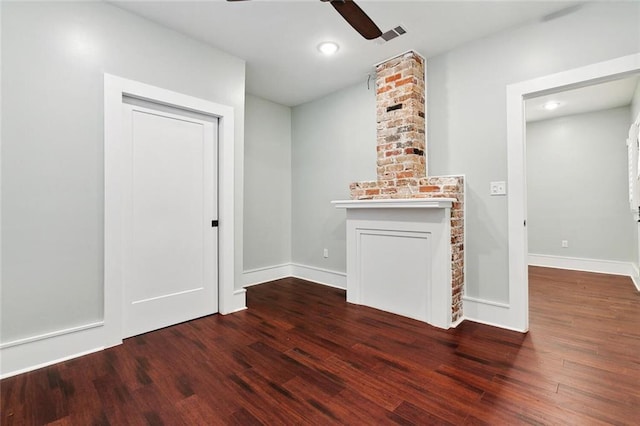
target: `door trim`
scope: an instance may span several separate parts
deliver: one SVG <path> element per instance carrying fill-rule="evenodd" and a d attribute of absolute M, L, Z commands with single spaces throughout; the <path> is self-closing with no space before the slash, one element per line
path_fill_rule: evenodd
<path fill-rule="evenodd" d="M 528 298 L 528 266 L 527 231 L 524 225 L 526 217 L 526 151 L 524 105 L 524 100 L 529 98 L 615 79 L 640 71 L 640 54 L 634 54 L 593 64 L 530 80 L 508 85 L 506 89 L 507 113 L 507 145 L 508 183 L 510 190 L 508 201 L 508 244 L 509 266 L 509 309 L 500 319 L 500 325 L 516 330 L 526 332 L 529 325 Z"/>
<path fill-rule="evenodd" d="M 223 105 L 105 73 L 104 78 L 104 173 L 105 204 L 104 253 L 104 327 L 105 347 L 115 346 L 122 342 L 123 330 L 123 251 L 124 231 L 123 216 L 124 172 L 121 160 L 125 147 L 121 136 L 123 127 L 123 97 L 130 97 L 215 117 L 219 119 L 218 130 L 218 214 L 220 220 L 218 250 L 219 313 L 224 314 L 234 312 L 237 308 L 234 304 L 234 132 L 234 112 L 232 107 Z"/>

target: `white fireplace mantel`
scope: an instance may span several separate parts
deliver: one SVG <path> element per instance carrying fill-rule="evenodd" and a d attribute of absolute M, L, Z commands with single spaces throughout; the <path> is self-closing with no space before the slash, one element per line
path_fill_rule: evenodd
<path fill-rule="evenodd" d="M 347 302 L 363 305 L 409 317 L 446 329 L 451 326 L 451 304 L 452 298 L 451 275 L 451 227 L 450 222 L 451 208 L 456 199 L 451 198 L 412 199 L 346 200 L 332 201 L 334 207 L 347 210 Z"/>
<path fill-rule="evenodd" d="M 417 198 L 413 199 L 379 199 L 357 200 L 339 200 L 330 202 L 337 208 L 353 209 L 388 208 L 450 208 L 457 199 L 451 198 L 433 198 L 429 199 L 421 198 Z"/>

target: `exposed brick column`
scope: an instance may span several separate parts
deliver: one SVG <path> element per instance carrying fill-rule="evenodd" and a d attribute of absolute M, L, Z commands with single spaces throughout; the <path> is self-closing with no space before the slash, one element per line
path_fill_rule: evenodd
<path fill-rule="evenodd" d="M 395 186 L 407 184 L 405 179 L 426 177 L 425 138 L 425 115 L 424 111 L 425 75 L 423 58 L 414 52 L 408 52 L 400 56 L 380 64 L 376 68 L 377 141 L 377 178 L 385 186 Z"/>
<path fill-rule="evenodd" d="M 350 194 L 352 199 L 429 198 L 452 198 L 456 200 L 451 209 L 451 280 L 452 300 L 451 313 L 453 323 L 462 318 L 462 299 L 464 283 L 464 176 L 426 176 L 425 102 L 424 59 L 414 52 L 408 52 L 376 66 L 377 138 L 377 180 L 356 182 L 350 184 Z"/>

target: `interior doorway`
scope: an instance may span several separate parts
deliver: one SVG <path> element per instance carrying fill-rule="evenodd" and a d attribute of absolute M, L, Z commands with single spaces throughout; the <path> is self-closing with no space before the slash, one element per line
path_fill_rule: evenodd
<path fill-rule="evenodd" d="M 635 74 L 627 77 L 570 90 L 566 90 L 525 100 L 528 265 L 621 275 L 637 276 L 638 254 L 637 200 L 630 200 L 630 184 L 637 184 L 637 155 L 629 155 L 628 146 L 629 128 L 634 128 L 637 112 L 640 107 L 640 74 Z M 637 147 L 637 135 L 633 147 Z"/>
<path fill-rule="evenodd" d="M 508 179 L 510 190 L 508 201 L 509 287 L 509 304 L 503 319 L 504 323 L 516 330 L 527 331 L 529 326 L 528 315 L 528 260 L 526 178 L 526 152 L 524 103 L 526 99 L 622 78 L 640 71 L 640 53 L 586 66 L 539 78 L 510 85 L 507 88 L 507 141 Z"/>
<path fill-rule="evenodd" d="M 234 227 L 235 206 L 234 187 L 234 113 L 232 107 L 215 103 L 165 89 L 111 75 L 104 74 L 104 107 L 105 121 L 104 128 L 105 164 L 104 273 L 104 322 L 100 329 L 101 347 L 120 345 L 124 336 L 131 335 L 124 325 L 125 275 L 127 222 L 125 218 L 127 211 L 124 195 L 128 193 L 127 184 L 132 169 L 123 164 L 124 152 L 130 148 L 124 136 L 127 125 L 123 111 L 126 106 L 125 100 L 136 100 L 140 110 L 145 108 L 144 102 L 150 102 L 156 105 L 152 114 L 156 118 L 163 115 L 163 120 L 172 120 L 173 108 L 182 111 L 182 123 L 198 121 L 191 113 L 207 116 L 217 122 L 217 160 L 218 172 L 209 171 L 217 176 L 218 184 L 217 203 L 217 216 L 206 217 L 209 231 L 213 221 L 218 220 L 217 269 L 218 290 L 216 294 L 219 313 L 226 314 L 245 308 L 244 291 L 235 290 L 234 270 L 235 240 Z M 159 295 L 172 295 L 171 291 L 150 297 L 143 297 L 138 300 L 152 299 Z M 180 289 L 177 293 L 190 289 Z M 148 177 L 154 174 L 152 169 Z M 163 121 L 168 126 L 169 121 Z"/>

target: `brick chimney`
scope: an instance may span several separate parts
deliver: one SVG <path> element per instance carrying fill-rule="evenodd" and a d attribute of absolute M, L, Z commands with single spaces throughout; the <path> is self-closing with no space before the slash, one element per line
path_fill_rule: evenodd
<path fill-rule="evenodd" d="M 396 186 L 398 179 L 402 185 L 402 179 L 426 177 L 424 96 L 425 88 L 424 59 L 414 52 L 409 52 L 403 55 L 380 64 L 376 68 L 377 141 L 377 177 L 379 181 L 388 182 L 386 186 Z M 395 181 L 392 185 L 387 181 Z"/>
<path fill-rule="evenodd" d="M 356 182 L 350 185 L 351 199 L 455 198 L 451 211 L 451 229 L 452 323 L 458 321 L 462 316 L 462 294 L 464 283 L 464 176 L 427 177 L 426 163 L 425 110 L 425 59 L 415 52 L 410 51 L 386 61 L 376 66 L 377 143 L 377 180 Z"/>

